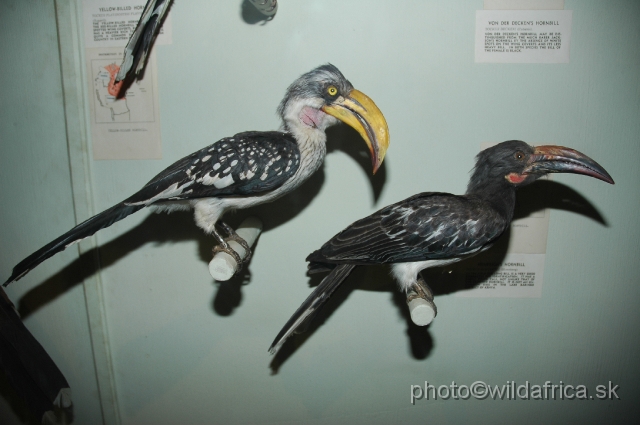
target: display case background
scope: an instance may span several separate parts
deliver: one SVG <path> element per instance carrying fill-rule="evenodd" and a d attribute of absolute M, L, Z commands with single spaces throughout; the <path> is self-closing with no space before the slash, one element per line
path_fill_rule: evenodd
<path fill-rule="evenodd" d="M 565 9 L 573 11 L 570 64 L 474 64 L 475 11 L 483 8 L 483 1 L 281 1 L 274 21 L 258 25 L 242 1 L 176 1 L 172 8 L 173 44 L 156 47 L 163 160 L 91 161 L 87 106 L 89 96 L 83 60 L 80 0 L 5 0 L 0 3 L 0 100 L 0 274 L 3 281 L 17 262 L 94 211 L 99 212 L 124 199 L 170 163 L 222 137 L 246 130 L 271 130 L 280 126 L 275 110 L 287 86 L 302 73 L 327 61 L 337 65 L 354 86 L 372 97 L 388 119 L 392 142 L 382 170 L 373 178 L 363 142 L 356 133 L 343 127 L 331 130 L 325 167 L 299 190 L 275 203 L 228 216 L 234 224 L 250 214 L 260 216 L 266 225 L 247 273 L 228 283 L 215 283 L 206 270 L 214 240 L 201 234 L 190 214 L 154 215 L 144 210 L 100 232 L 94 239 L 52 258 L 6 290 L 31 330 L 65 374 L 73 390 L 76 424 L 206 424 L 569 423 L 623 423 L 638 412 L 640 339 L 639 230 L 640 191 L 640 3 L 635 1 L 565 1 Z M 318 281 L 306 276 L 305 256 L 355 219 L 421 191 L 463 192 L 481 142 L 512 140 L 571 146 L 598 160 L 616 180 L 615 187 L 583 176 L 557 175 L 552 182 L 519 194 L 552 208 L 542 295 L 540 299 L 484 299 L 455 297 L 456 287 L 436 286 L 437 319 L 425 330 L 408 324 L 404 302 L 384 267 L 357 270 L 310 333 L 293 341 L 277 358 L 266 353 L 272 339 Z M 420 400 L 410 405 L 410 385 L 469 385 L 478 379 L 493 385 L 553 382 L 587 386 L 594 396 L 596 385 L 614 382 L 621 400 Z M 0 422 L 7 424 L 35 423 L 4 377 L 0 377 Z"/>

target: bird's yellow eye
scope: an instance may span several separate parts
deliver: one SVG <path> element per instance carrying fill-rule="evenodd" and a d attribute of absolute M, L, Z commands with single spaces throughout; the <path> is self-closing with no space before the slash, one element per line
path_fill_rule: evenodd
<path fill-rule="evenodd" d="M 329 86 L 326 91 L 331 96 L 336 96 L 338 93 L 338 89 L 334 86 Z"/>
<path fill-rule="evenodd" d="M 519 151 L 515 153 L 514 157 L 518 160 L 523 160 L 525 158 L 525 154 L 522 152 Z"/>

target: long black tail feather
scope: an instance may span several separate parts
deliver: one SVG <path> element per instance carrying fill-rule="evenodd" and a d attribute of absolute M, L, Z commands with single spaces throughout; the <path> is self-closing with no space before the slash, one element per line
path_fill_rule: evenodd
<path fill-rule="evenodd" d="M 274 340 L 269 349 L 270 354 L 274 354 L 292 333 L 305 330 L 309 323 L 342 282 L 350 273 L 356 265 L 350 264 L 340 264 L 333 269 L 322 281 L 296 311 L 281 330 Z"/>
<path fill-rule="evenodd" d="M 62 251 L 72 244 L 77 242 L 94 234 L 98 231 L 111 225 L 144 207 L 146 205 L 128 205 L 120 203 L 90 218 L 36 251 L 27 257 L 14 267 L 12 274 L 3 285 L 5 287 L 12 282 L 18 280 L 44 261 L 57 253 Z"/>

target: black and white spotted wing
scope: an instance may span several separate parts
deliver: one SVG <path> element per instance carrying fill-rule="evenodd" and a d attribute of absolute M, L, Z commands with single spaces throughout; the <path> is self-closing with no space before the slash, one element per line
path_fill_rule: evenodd
<path fill-rule="evenodd" d="M 243 196 L 258 195 L 277 188 L 294 175 L 300 164 L 300 152 L 293 136 L 287 133 L 274 131 L 270 132 L 244 132 L 231 137 L 222 139 L 215 143 L 178 161 L 156 176 L 138 192 L 124 202 L 130 205 L 143 204 L 148 205 L 156 202 L 214 197 Z"/>
<path fill-rule="evenodd" d="M 487 208 L 487 203 L 476 198 L 442 193 L 422 193 L 384 208 L 369 216 L 355 222 L 327 242 L 318 250 L 308 256 L 307 261 L 318 263 L 378 264 L 408 262 L 457 257 L 476 252 L 496 239 L 503 232 L 507 225 L 507 220 L 492 208 Z"/>

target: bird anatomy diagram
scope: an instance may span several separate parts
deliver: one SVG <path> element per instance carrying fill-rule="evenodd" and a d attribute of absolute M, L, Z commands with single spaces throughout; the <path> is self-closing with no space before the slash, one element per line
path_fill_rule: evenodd
<path fill-rule="evenodd" d="M 127 122 L 150 122 L 154 120 L 153 88 L 149 79 L 141 79 L 136 81 L 127 88 L 126 93 L 120 93 L 123 82 L 115 82 L 115 78 L 120 68 L 113 60 L 106 59 L 102 60 L 93 60 L 92 65 L 92 74 L 95 98 L 95 123 Z"/>

